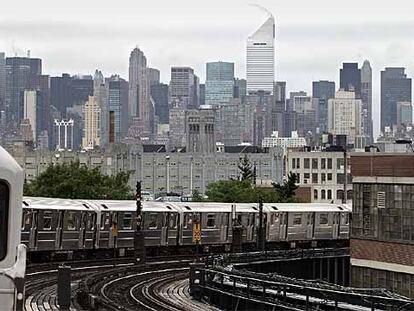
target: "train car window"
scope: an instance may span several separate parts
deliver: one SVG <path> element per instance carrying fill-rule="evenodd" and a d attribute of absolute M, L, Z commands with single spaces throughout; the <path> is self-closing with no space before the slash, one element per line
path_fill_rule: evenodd
<path fill-rule="evenodd" d="M 26 211 L 23 211 L 22 216 L 21 230 L 24 231 L 25 227 L 26 213 Z"/>
<path fill-rule="evenodd" d="M 326 213 L 321 213 L 320 215 L 320 219 L 319 224 L 322 225 L 327 225 L 328 223 L 328 214 Z"/>
<path fill-rule="evenodd" d="M 213 214 L 207 214 L 207 228 L 214 228 L 215 226 L 215 215 Z"/>
<path fill-rule="evenodd" d="M 148 229 L 157 229 L 157 224 L 158 214 L 156 213 L 150 213 L 148 217 L 149 217 L 148 222 Z"/>
<path fill-rule="evenodd" d="M 75 213 L 77 212 L 69 212 L 66 219 L 66 230 L 70 231 L 74 231 L 76 228 L 76 220 Z"/>
<path fill-rule="evenodd" d="M 227 225 L 228 227 L 229 223 L 229 215 L 230 214 L 227 213 L 223 214 L 222 219 L 222 225 L 226 226 Z"/>
<path fill-rule="evenodd" d="M 192 213 L 186 213 L 184 216 L 184 222 L 185 228 L 192 228 L 192 215 L 193 217 Z"/>
<path fill-rule="evenodd" d="M 176 229 L 177 227 L 177 215 L 175 214 L 170 214 L 170 218 L 169 227 L 171 229 Z"/>
<path fill-rule="evenodd" d="M 52 228 L 52 212 L 50 211 L 45 211 L 43 215 L 43 230 L 51 230 Z"/>
<path fill-rule="evenodd" d="M 275 225 L 279 220 L 279 214 L 277 213 L 272 213 L 271 216 L 271 225 Z"/>
<path fill-rule="evenodd" d="M 132 213 L 124 213 L 123 218 L 123 229 L 131 229 L 132 227 Z"/>
<path fill-rule="evenodd" d="M 101 230 L 105 228 L 105 213 L 102 213 L 101 216 Z"/>
<path fill-rule="evenodd" d="M 300 226 L 302 223 L 302 214 L 300 213 L 295 213 L 293 216 L 293 225 L 296 226 Z"/>
<path fill-rule="evenodd" d="M 349 215 L 345 213 L 342 213 L 341 216 L 342 220 L 342 224 L 347 225 L 349 224 Z"/>
<path fill-rule="evenodd" d="M 8 233 L 8 222 L 9 206 L 10 190 L 8 184 L 4 181 L 0 179 L 0 260 L 4 259 L 7 255 Z"/>

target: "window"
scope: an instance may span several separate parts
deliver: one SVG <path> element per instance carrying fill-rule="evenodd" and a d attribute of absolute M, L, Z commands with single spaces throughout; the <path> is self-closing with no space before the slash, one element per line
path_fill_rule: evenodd
<path fill-rule="evenodd" d="M 67 216 L 66 223 L 66 230 L 73 231 L 76 229 L 76 221 L 75 212 L 69 212 Z"/>
<path fill-rule="evenodd" d="M 177 227 L 177 219 L 176 214 L 170 214 L 169 224 L 169 228 L 172 229 L 176 229 Z"/>
<path fill-rule="evenodd" d="M 328 223 L 328 214 L 326 213 L 321 213 L 320 216 L 320 225 L 327 225 Z"/>
<path fill-rule="evenodd" d="M 321 181 L 323 184 L 326 180 L 326 175 L 327 174 L 323 173 L 321 175 Z"/>
<path fill-rule="evenodd" d="M 327 179 L 328 181 L 332 181 L 332 173 L 328 173 L 327 175 Z"/>
<path fill-rule="evenodd" d="M 342 213 L 341 215 L 341 219 L 342 219 L 341 223 L 346 225 L 349 224 L 349 215 L 346 213 Z"/>
<path fill-rule="evenodd" d="M 332 198 L 332 190 L 328 189 L 330 190 L 327 190 L 327 199 L 331 200 Z"/>
<path fill-rule="evenodd" d="M 312 161 L 312 169 L 318 169 L 318 158 L 313 158 Z"/>
<path fill-rule="evenodd" d="M 215 226 L 215 215 L 213 214 L 208 214 L 207 217 L 207 228 L 214 228 Z"/>
<path fill-rule="evenodd" d="M 321 169 L 326 169 L 326 160 L 327 159 L 323 158 L 321 160 Z"/>
<path fill-rule="evenodd" d="M 312 182 L 313 184 L 317 184 L 318 182 L 318 174 L 317 173 L 313 173 L 312 176 Z"/>
<path fill-rule="evenodd" d="M 343 169 L 344 165 L 344 159 L 342 158 L 338 158 L 337 161 L 337 169 Z"/>
<path fill-rule="evenodd" d="M 188 229 L 189 228 L 191 228 L 192 224 L 192 213 L 186 213 L 184 216 L 184 227 Z"/>
<path fill-rule="evenodd" d="M 318 198 L 318 190 L 315 189 L 314 192 L 314 199 L 317 200 Z"/>
<path fill-rule="evenodd" d="M 337 174 L 337 184 L 344 184 L 345 180 L 344 177 L 345 179 L 345 175 L 343 174 Z"/>
<path fill-rule="evenodd" d="M 9 198 L 10 192 L 8 184 L 4 181 L 0 179 L 0 258 L 1 260 L 5 258 L 7 254 L 8 227 L 9 202 Z"/>
<path fill-rule="evenodd" d="M 327 161 L 327 167 L 328 169 L 332 169 L 332 158 L 328 158 Z"/>
<path fill-rule="evenodd" d="M 326 192 L 323 188 L 323 190 L 321 190 L 321 199 L 325 200 L 326 198 Z"/>
<path fill-rule="evenodd" d="M 43 230 L 51 230 L 52 224 L 52 212 L 50 211 L 45 211 L 43 215 Z"/>
<path fill-rule="evenodd" d="M 272 225 L 276 224 L 279 220 L 279 214 L 277 213 L 273 213 L 271 217 L 271 223 Z"/>
<path fill-rule="evenodd" d="M 296 168 L 299 169 L 300 169 L 300 158 L 297 158 L 296 161 Z"/>
<path fill-rule="evenodd" d="M 124 213 L 123 218 L 123 229 L 131 229 L 132 227 L 132 213 Z"/>
<path fill-rule="evenodd" d="M 296 167 L 296 159 L 294 158 L 292 158 L 292 169 L 295 169 Z"/>
<path fill-rule="evenodd" d="M 150 213 L 148 219 L 148 229 L 157 229 L 157 223 L 158 215 L 155 213 Z"/>
<path fill-rule="evenodd" d="M 304 167 L 305 169 L 309 169 L 310 167 L 310 159 L 308 158 L 304 158 Z"/>
<path fill-rule="evenodd" d="M 295 213 L 293 216 L 293 225 L 296 226 L 300 226 L 302 223 L 302 214 L 300 213 Z"/>

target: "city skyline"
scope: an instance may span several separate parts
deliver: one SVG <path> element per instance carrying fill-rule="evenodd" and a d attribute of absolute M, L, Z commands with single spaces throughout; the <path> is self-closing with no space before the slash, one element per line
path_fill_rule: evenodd
<path fill-rule="evenodd" d="M 46 13 L 35 10 L 35 17 L 22 13 L 17 20 L 13 12 L 18 6 L 9 3 L 1 21 L 0 42 L 7 56 L 14 56 L 14 52 L 23 57 L 30 48 L 33 57 L 43 58 L 43 72 L 58 77 L 62 72 L 77 73 L 93 73 L 97 67 L 107 76 L 116 73 L 127 79 L 128 63 L 127 58 L 132 48 L 137 44 L 147 57 L 149 66 L 160 69 L 162 82 L 169 83 L 170 68 L 174 66 L 191 66 L 200 79 L 205 82 L 205 64 L 210 61 L 227 61 L 235 63 L 235 77 L 245 78 L 245 41 L 266 19 L 268 15 L 260 10 L 251 6 L 248 1 L 237 2 L 238 6 L 234 7 L 234 1 L 220 3 L 220 10 L 216 10 L 214 2 L 195 5 L 188 1 L 179 1 L 187 5 L 179 19 L 175 11 L 183 6 L 168 7 L 168 12 L 159 12 L 156 2 L 143 5 L 136 12 L 128 5 L 116 7 L 105 3 L 101 5 L 102 13 L 99 17 L 87 18 L 94 6 L 87 3 L 78 14 L 69 14 L 74 6 L 68 7 L 69 12 L 59 10 L 54 2 L 50 2 Z M 380 90 L 380 71 L 387 67 L 406 67 L 407 76 L 413 76 L 414 70 L 413 62 L 409 56 L 413 48 L 409 43 L 413 30 L 411 18 L 407 12 L 399 9 L 397 3 L 376 5 L 375 12 L 369 4 L 358 4 L 358 11 L 351 5 L 342 9 L 339 15 L 334 4 L 323 3 L 323 11 L 318 4 L 297 6 L 298 2 L 276 4 L 270 1 L 259 1 L 260 5 L 265 7 L 274 14 L 276 21 L 276 49 L 275 80 L 287 82 L 287 91 L 304 90 L 311 94 L 312 81 L 325 80 L 339 82 L 339 69 L 343 62 L 363 62 L 366 58 L 371 62 L 373 74 L 373 102 L 374 136 L 378 135 L 379 128 Z M 108 17 L 117 22 L 107 24 Z M 172 44 L 172 40 L 179 40 L 180 44 Z M 29 9 L 34 4 L 27 4 Z M 364 32 L 358 31 L 363 26 Z"/>

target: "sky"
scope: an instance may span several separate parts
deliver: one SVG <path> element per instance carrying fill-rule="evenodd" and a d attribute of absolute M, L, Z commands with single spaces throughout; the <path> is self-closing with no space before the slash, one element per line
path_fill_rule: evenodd
<path fill-rule="evenodd" d="M 399 66 L 406 67 L 409 76 L 414 78 L 414 2 L 406 0 L 395 0 L 391 1 L 353 0 L 342 1 L 334 0 L 214 0 L 205 1 L 175 0 L 117 0 L 77 0 L 65 1 L 47 0 L 35 1 L 22 0 L 3 3 L 0 15 L 0 51 L 4 51 L 9 56 L 24 56 L 29 49 L 32 57 L 42 58 L 44 74 L 59 75 L 63 72 L 74 74 L 91 74 L 99 68 L 106 76 L 117 73 L 127 79 L 129 52 L 136 46 L 143 50 L 150 66 L 161 70 L 161 78 L 164 82 L 169 83 L 171 66 L 192 66 L 203 83 L 205 76 L 205 63 L 209 61 L 230 61 L 235 63 L 236 77 L 245 78 L 245 40 L 266 20 L 267 14 L 250 4 L 259 4 L 272 12 L 276 20 L 276 80 L 287 81 L 287 92 L 303 90 L 311 94 L 312 80 L 335 80 L 339 87 L 339 72 L 342 62 L 351 61 L 362 63 L 367 58 L 373 69 L 373 88 L 374 126 L 378 134 L 380 91 L 380 71 L 386 67 Z"/>

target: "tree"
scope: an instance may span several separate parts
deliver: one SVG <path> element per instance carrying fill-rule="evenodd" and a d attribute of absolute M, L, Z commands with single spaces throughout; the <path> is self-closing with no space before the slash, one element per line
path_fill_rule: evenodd
<path fill-rule="evenodd" d="M 252 189 L 250 181 L 246 180 L 224 180 L 220 181 L 211 183 L 207 186 L 206 193 L 209 201 L 216 202 L 232 203 L 235 202 L 250 202 L 252 195 Z"/>
<path fill-rule="evenodd" d="M 296 184 L 297 180 L 297 178 L 295 174 L 289 173 L 287 180 L 281 185 L 282 184 L 276 183 L 272 183 L 273 186 L 276 191 L 277 194 L 279 199 L 279 202 L 291 202 L 295 201 L 295 190 L 299 188 Z"/>
<path fill-rule="evenodd" d="M 51 165 L 33 181 L 25 185 L 24 190 L 24 194 L 28 196 L 36 196 L 62 198 L 83 199 L 132 199 L 133 197 L 130 187 L 128 185 L 128 181 L 130 176 L 130 172 L 120 172 L 112 176 L 103 175 L 98 167 L 90 169 L 78 162 L 67 163 Z"/>
<path fill-rule="evenodd" d="M 255 177 L 255 173 L 252 168 L 252 164 L 246 154 L 243 159 L 240 159 L 240 161 L 238 165 L 238 168 L 240 172 L 241 181 L 249 181 L 251 184 Z"/>
<path fill-rule="evenodd" d="M 204 197 L 203 196 L 197 189 L 193 189 L 192 194 L 192 201 L 195 202 L 202 202 L 204 201 Z"/>

